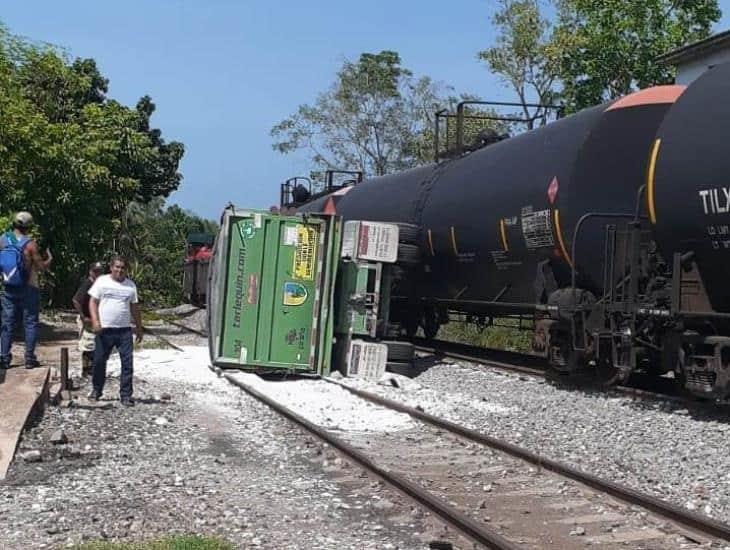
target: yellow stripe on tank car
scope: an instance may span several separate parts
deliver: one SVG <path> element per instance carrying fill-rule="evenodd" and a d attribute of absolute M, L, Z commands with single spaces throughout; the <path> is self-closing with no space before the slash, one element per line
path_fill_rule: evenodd
<path fill-rule="evenodd" d="M 560 248 L 560 250 L 564 258 L 572 268 L 573 264 L 572 259 L 568 253 L 565 245 L 560 224 L 559 210 L 555 209 L 553 212 L 555 230 Z"/>
<path fill-rule="evenodd" d="M 456 242 L 455 231 L 454 226 L 451 226 L 450 230 L 452 247 L 455 255 L 458 256 L 458 250 Z"/>
<path fill-rule="evenodd" d="M 505 224 L 504 219 L 500 219 L 500 223 L 499 226 L 502 243 L 503 249 L 506 252 L 510 251 L 509 250 L 508 244 Z"/>
<path fill-rule="evenodd" d="M 652 149 L 649 161 L 647 176 L 647 204 L 649 213 L 649 217 L 652 224 L 656 224 L 655 197 L 654 192 L 656 163 L 661 145 L 661 139 L 657 138 L 654 143 Z"/>
<path fill-rule="evenodd" d="M 427 232 L 429 248 L 430 250 L 431 256 L 435 256 L 434 248 L 433 246 L 432 233 L 431 229 L 428 229 Z"/>

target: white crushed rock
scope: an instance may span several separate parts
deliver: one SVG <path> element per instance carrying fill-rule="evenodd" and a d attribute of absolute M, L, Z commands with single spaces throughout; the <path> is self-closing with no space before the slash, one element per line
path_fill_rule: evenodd
<path fill-rule="evenodd" d="M 430 413 L 436 416 L 450 413 L 452 409 L 452 402 L 457 401 L 464 402 L 464 396 L 457 394 L 453 395 L 443 391 L 439 391 L 425 387 L 409 378 L 400 374 L 386 373 L 377 383 L 378 385 L 403 389 L 405 399 L 403 403 L 414 408 L 418 406 L 423 407 L 426 402 Z M 468 406 L 482 412 L 500 415 L 514 413 L 514 408 L 495 403 L 488 402 L 480 398 L 472 399 L 464 403 Z M 373 388 L 373 382 L 356 378 L 348 378 L 346 384 L 352 387 L 367 390 Z"/>
<path fill-rule="evenodd" d="M 273 399 L 315 424 L 333 430 L 352 432 L 390 432 L 414 428 L 414 422 L 408 415 L 377 406 L 360 399 L 339 386 L 320 380 L 304 380 L 270 381 L 264 380 L 253 374 L 236 372 L 231 376 Z"/>
<path fill-rule="evenodd" d="M 227 374 L 277 401 L 313 423 L 332 430 L 366 432 L 388 432 L 410 429 L 415 425 L 408 415 L 371 404 L 357 398 L 342 388 L 322 380 L 295 379 L 285 380 L 265 380 L 253 374 L 230 370 Z M 166 379 L 195 385 L 198 390 L 218 383 L 217 376 L 208 368 L 209 356 L 207 348 L 198 346 L 182 346 L 183 352 L 167 349 L 145 350 L 135 355 L 135 374 L 148 379 Z M 112 372 L 119 368 L 119 357 L 109 363 Z M 212 399 L 206 394 L 205 398 L 210 405 Z M 231 392 L 239 392 L 234 388 L 229 388 Z"/>
<path fill-rule="evenodd" d="M 183 352 L 171 349 L 149 349 L 135 353 L 134 360 L 135 375 L 151 380 L 172 380 L 188 384 L 213 384 L 217 379 L 217 375 L 208 368 L 210 362 L 208 348 L 200 346 L 181 346 Z M 119 369 L 119 359 L 117 355 L 114 362 L 110 358 L 109 369 Z"/>

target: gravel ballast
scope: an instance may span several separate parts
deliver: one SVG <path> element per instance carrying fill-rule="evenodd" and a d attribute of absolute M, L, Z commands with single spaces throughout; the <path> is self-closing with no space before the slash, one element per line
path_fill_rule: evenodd
<path fill-rule="evenodd" d="M 377 384 L 349 379 L 343 380 L 348 384 L 374 392 L 495 437 L 514 443 L 546 457 L 565 462 L 601 477 L 625 484 L 725 522 L 730 522 L 730 421 L 725 414 L 689 409 L 679 403 L 660 400 L 639 400 L 617 394 L 560 388 L 540 379 L 491 369 L 463 362 L 449 360 L 431 367 L 412 379 L 386 374 L 398 387 L 387 381 Z M 421 362 L 433 363 L 432 358 L 421 358 Z"/>
<path fill-rule="evenodd" d="M 148 349 L 135 354 L 135 408 L 123 408 L 118 401 L 118 357 L 110 360 L 110 375 L 104 398 L 98 404 L 81 397 L 89 390 L 79 391 L 70 406 L 49 407 L 38 425 L 26 432 L 8 477 L 0 485 L 0 547 L 4 549 L 57 548 L 89 540 L 146 540 L 180 532 L 219 536 L 231 541 L 236 548 L 401 549 L 428 548 L 428 527 L 418 519 L 422 514 L 407 504 L 397 507 L 399 518 L 377 506 L 384 499 L 399 503 L 399 495 L 394 496 L 336 456 L 313 439 L 207 369 L 207 348 L 199 347 L 177 351 Z M 351 478 L 347 484 L 337 481 L 344 476 Z"/>

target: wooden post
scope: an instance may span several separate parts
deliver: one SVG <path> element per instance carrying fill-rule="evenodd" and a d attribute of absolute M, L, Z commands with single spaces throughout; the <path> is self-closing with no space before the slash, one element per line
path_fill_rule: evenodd
<path fill-rule="evenodd" d="M 69 390 L 68 365 L 69 358 L 68 353 L 68 347 L 61 347 L 61 361 L 60 365 L 61 389 L 63 391 Z"/>

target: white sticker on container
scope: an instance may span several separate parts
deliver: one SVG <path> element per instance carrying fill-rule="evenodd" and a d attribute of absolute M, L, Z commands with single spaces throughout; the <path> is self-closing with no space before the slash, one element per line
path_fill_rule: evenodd
<path fill-rule="evenodd" d="M 286 226 L 284 233 L 284 245 L 291 246 L 297 246 L 298 242 L 298 231 L 296 226 Z"/>
<path fill-rule="evenodd" d="M 554 241 L 550 213 L 549 209 L 537 211 L 533 211 L 531 205 L 522 209 L 522 214 L 521 218 L 523 235 L 528 249 L 540 248 L 543 247 L 554 246 Z"/>
<path fill-rule="evenodd" d="M 262 226 L 262 217 L 260 213 L 256 213 L 255 215 L 254 213 L 254 225 L 256 229 L 260 229 Z"/>
<path fill-rule="evenodd" d="M 241 364 L 245 364 L 247 361 L 247 348 L 242 346 L 240 350 L 239 361 Z"/>

